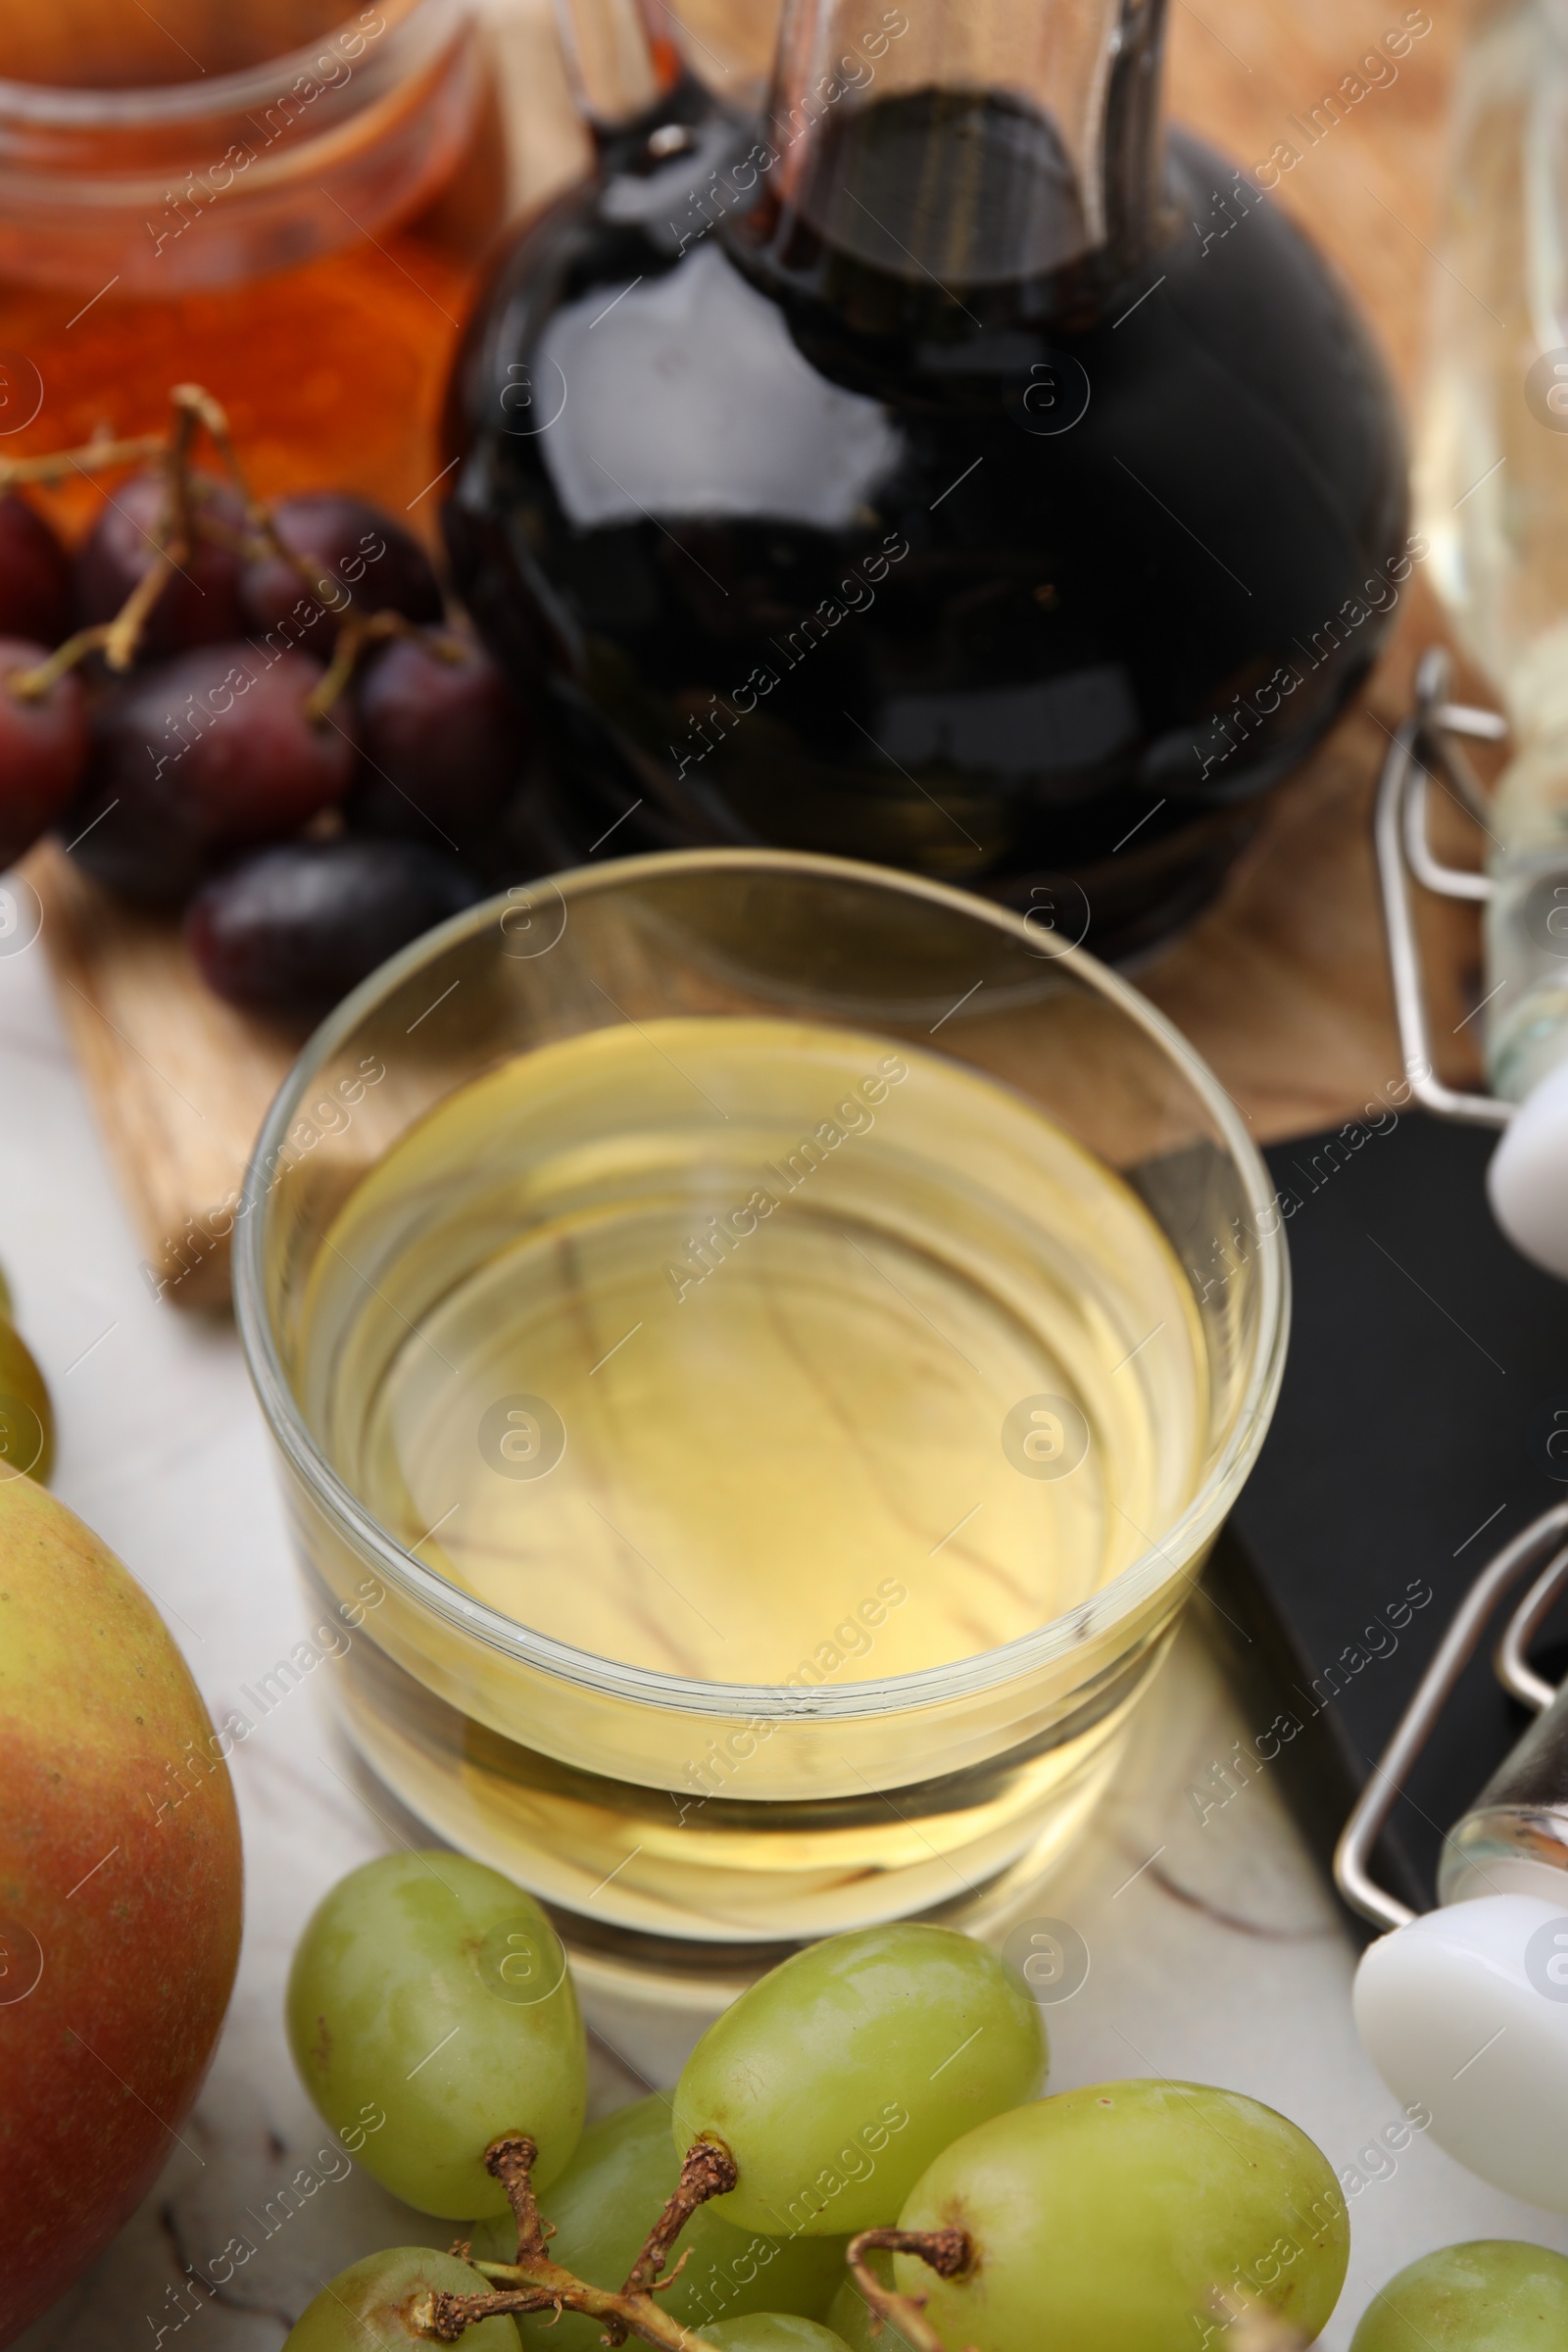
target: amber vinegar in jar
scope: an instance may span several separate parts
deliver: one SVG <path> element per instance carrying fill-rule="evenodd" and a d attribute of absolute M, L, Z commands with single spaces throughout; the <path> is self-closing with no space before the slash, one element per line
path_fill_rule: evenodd
<path fill-rule="evenodd" d="M 344 0 L 165 0 L 156 15 L 104 0 L 14 0 L 0 28 L 0 452 L 6 458 L 159 427 L 172 383 L 197 380 L 222 402 L 263 494 L 329 484 L 359 491 L 422 523 L 421 498 L 439 467 L 432 423 L 478 255 L 504 214 L 506 158 L 487 46 L 467 0 L 390 0 L 345 13 Z"/>

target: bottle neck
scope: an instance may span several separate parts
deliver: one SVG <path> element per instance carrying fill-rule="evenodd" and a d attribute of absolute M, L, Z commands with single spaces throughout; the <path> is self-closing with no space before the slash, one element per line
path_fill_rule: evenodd
<path fill-rule="evenodd" d="M 660 0 L 557 0 L 558 18 L 574 96 L 602 154 L 631 131 L 656 122 L 663 104 L 683 79 L 683 68 Z"/>
<path fill-rule="evenodd" d="M 764 127 L 775 159 L 742 233 L 760 262 L 842 307 L 865 272 L 884 282 L 895 312 L 921 315 L 921 332 L 962 334 L 977 311 L 997 312 L 1004 289 L 1041 288 L 1040 315 L 1082 306 L 1095 285 L 1122 284 L 1156 240 L 1161 163 L 1159 85 L 1165 0 L 924 0 L 918 9 L 877 0 L 789 0 Z"/>

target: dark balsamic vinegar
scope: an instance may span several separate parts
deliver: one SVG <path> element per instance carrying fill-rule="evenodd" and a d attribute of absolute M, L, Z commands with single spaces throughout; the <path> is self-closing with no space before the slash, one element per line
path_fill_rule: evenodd
<path fill-rule="evenodd" d="M 547 687 L 551 777 L 543 825 L 558 859 L 706 842 L 760 842 L 874 858 L 1031 906 L 1105 954 L 1128 955 L 1169 931 L 1204 903 L 1255 821 L 1258 799 L 1323 735 L 1371 662 L 1408 565 L 1402 441 L 1382 368 L 1335 280 L 1299 233 L 1243 178 L 1179 133 L 1159 153 L 1147 79 L 1111 73 L 1099 181 L 1084 182 L 1048 116 L 1003 93 L 932 87 L 837 105 L 792 149 L 788 123 L 760 140 L 709 116 L 671 166 L 668 132 L 623 140 L 599 185 L 565 201 L 512 250 L 471 335 L 453 405 L 462 467 L 448 521 L 459 585 L 500 654 Z M 745 191 L 749 205 L 709 228 L 714 184 Z"/>

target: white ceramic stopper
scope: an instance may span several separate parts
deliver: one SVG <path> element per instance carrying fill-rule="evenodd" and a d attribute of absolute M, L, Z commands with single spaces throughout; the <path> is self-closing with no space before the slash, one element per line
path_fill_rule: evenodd
<path fill-rule="evenodd" d="M 1488 1190 L 1494 1214 L 1505 1235 L 1525 1256 L 1554 1275 L 1568 1279 L 1568 1062 L 1567 1058 L 1549 1071 L 1524 1102 L 1503 1134 L 1488 1169 Z"/>
<path fill-rule="evenodd" d="M 1354 2012 L 1363 2042 L 1386 2082 L 1403 2103 L 1424 2103 L 1431 2115 L 1430 2137 L 1491 2184 L 1549 2211 L 1568 2214 L 1568 1886 L 1561 1905 L 1521 1894 L 1491 1895 L 1437 1909 L 1373 1944 L 1362 1957 L 1354 1987 Z"/>

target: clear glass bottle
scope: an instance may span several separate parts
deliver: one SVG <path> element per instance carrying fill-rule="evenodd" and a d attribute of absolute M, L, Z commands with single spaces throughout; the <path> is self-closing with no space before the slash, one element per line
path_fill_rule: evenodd
<path fill-rule="evenodd" d="M 995 894 L 1117 956 L 1153 942 L 1202 906 L 1255 823 L 1258 802 L 1331 724 L 1378 650 L 1404 562 L 1404 453 L 1383 368 L 1334 278 L 1262 191 L 1160 120 L 1161 0 L 929 0 L 916 12 L 878 0 L 791 0 L 763 121 L 742 122 L 637 49 L 632 0 L 572 0 L 580 53 L 616 58 L 619 87 L 599 94 L 601 172 L 512 246 L 476 318 L 454 392 L 449 537 L 460 585 L 499 654 L 547 694 L 552 783 L 538 819 L 548 855 L 758 841 L 867 858 Z"/>
<path fill-rule="evenodd" d="M 1552 1704 L 1534 1723 L 1446 1840 L 1439 1876 L 1439 1900 L 1446 1904 L 1494 1893 L 1538 1894 L 1568 1908 L 1568 1688 L 1566 1684 Z"/>
<path fill-rule="evenodd" d="M 1443 270 L 1435 273 L 1431 356 L 1419 429 L 1416 473 L 1418 520 L 1432 543 L 1432 575 L 1462 642 L 1499 688 L 1516 745 L 1490 816 L 1489 869 L 1496 887 L 1486 915 L 1488 1062 L 1494 1091 L 1520 1102 L 1568 1053 L 1568 8 L 1559 0 L 1491 0 L 1475 11 L 1458 77 Z"/>

